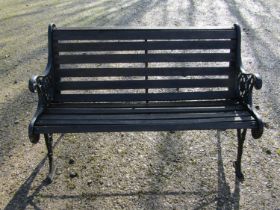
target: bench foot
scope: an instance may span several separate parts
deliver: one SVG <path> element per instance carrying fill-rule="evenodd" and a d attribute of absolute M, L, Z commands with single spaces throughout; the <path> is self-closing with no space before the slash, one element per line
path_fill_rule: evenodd
<path fill-rule="evenodd" d="M 241 162 L 243 150 L 243 147 L 246 136 L 247 129 L 243 129 L 243 131 L 240 130 L 242 129 L 237 129 L 238 144 L 237 159 L 234 163 L 235 170 L 236 176 L 239 180 L 240 181 L 244 181 L 244 176 L 242 172 L 241 166 Z"/>
<path fill-rule="evenodd" d="M 236 160 L 234 163 L 236 178 L 237 176 L 238 180 L 242 182 L 243 180 L 244 182 L 244 176 L 241 170 L 241 168 L 240 164 L 236 163 L 238 162 Z"/>
<path fill-rule="evenodd" d="M 53 179 L 55 172 L 55 167 L 53 161 L 53 141 L 52 134 L 44 134 L 46 147 L 47 147 L 48 154 L 47 154 L 49 162 L 49 171 L 47 176 L 45 180 L 49 185 L 53 180 Z"/>

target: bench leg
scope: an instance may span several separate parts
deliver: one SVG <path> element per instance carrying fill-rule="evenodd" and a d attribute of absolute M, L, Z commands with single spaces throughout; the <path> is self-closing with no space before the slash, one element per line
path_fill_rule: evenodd
<path fill-rule="evenodd" d="M 240 130 L 242 129 L 237 129 L 238 144 L 237 159 L 235 162 L 235 171 L 237 178 L 241 181 L 245 180 L 244 179 L 244 176 L 242 172 L 241 166 L 241 162 L 243 150 L 243 146 L 246 136 L 247 129 L 243 129 L 243 131 Z"/>
<path fill-rule="evenodd" d="M 49 162 L 49 170 L 46 180 L 47 183 L 51 183 L 53 180 L 53 179 L 55 173 L 55 169 L 53 161 L 53 141 L 52 134 L 44 134 L 46 146 L 47 148 L 48 154 L 47 154 Z"/>

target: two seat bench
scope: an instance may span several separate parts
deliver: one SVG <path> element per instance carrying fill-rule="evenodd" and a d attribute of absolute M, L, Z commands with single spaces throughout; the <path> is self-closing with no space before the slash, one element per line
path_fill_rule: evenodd
<path fill-rule="evenodd" d="M 29 137 L 32 143 L 38 143 L 41 134 L 44 134 L 50 166 L 47 181 L 52 182 L 54 173 L 52 135 L 57 133 L 112 132 L 135 131 L 159 131 L 237 129 L 238 139 L 238 152 L 235 164 L 237 177 L 242 180 L 244 177 L 241 171 L 241 159 L 244 141 L 247 129 L 251 129 L 254 138 L 260 138 L 263 131 L 263 122 L 252 106 L 252 88 L 261 89 L 262 81 L 258 75 L 246 73 L 242 68 L 241 57 L 241 33 L 238 24 L 231 28 L 208 28 L 202 29 L 186 28 L 58 28 L 51 23 L 48 33 L 48 62 L 44 75 L 32 77 L 29 82 L 29 88 L 31 92 L 37 92 L 39 97 L 37 110 L 29 126 Z"/>

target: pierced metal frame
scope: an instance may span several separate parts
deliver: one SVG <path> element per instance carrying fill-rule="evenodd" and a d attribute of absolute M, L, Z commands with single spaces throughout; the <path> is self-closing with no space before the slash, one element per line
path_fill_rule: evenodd
<path fill-rule="evenodd" d="M 236 57 L 237 55 L 236 64 L 236 89 L 235 87 L 237 97 L 240 103 L 243 104 L 252 115 L 258 123 L 258 127 L 253 129 L 251 129 L 251 133 L 253 137 L 253 138 L 257 139 L 261 137 L 263 133 L 263 126 L 264 128 L 263 122 L 261 118 L 254 109 L 252 101 L 253 87 L 257 90 L 261 89 L 262 87 L 262 80 L 259 74 L 248 73 L 244 70 L 241 57 L 241 30 L 239 25 L 235 24 L 234 26 L 237 34 L 237 43 L 236 52 L 237 50 Z"/>
<path fill-rule="evenodd" d="M 38 100 L 40 106 L 48 106 L 49 102 L 53 99 L 53 94 L 51 90 L 52 85 L 51 82 L 51 77 L 50 75 L 47 75 L 43 76 L 34 76 L 29 82 L 29 89 L 33 91 L 31 92 L 37 92 L 39 100 L 39 102 Z"/>
<path fill-rule="evenodd" d="M 262 79 L 258 74 L 248 73 L 244 70 L 241 57 L 241 30 L 239 24 L 234 25 L 237 35 L 237 44 L 236 51 L 237 49 L 236 57 L 237 55 L 236 64 L 236 89 L 235 87 L 237 97 L 240 103 L 243 104 L 252 115 L 258 123 L 258 127 L 251 129 L 251 133 L 253 138 L 257 139 L 261 137 L 263 133 L 263 126 L 264 128 L 263 122 L 261 118 L 253 108 L 252 98 L 253 92 L 253 87 L 258 90 L 262 88 Z M 237 158 L 234 164 L 236 176 L 240 181 L 244 181 L 244 176 L 242 172 L 241 165 L 241 161 L 243 152 L 243 148 L 244 142 L 246 138 L 247 129 L 237 129 L 238 147 L 237 154 Z"/>
<path fill-rule="evenodd" d="M 40 134 L 34 134 L 34 125 L 36 121 L 37 118 L 42 114 L 44 110 L 49 104 L 53 99 L 54 95 L 54 74 L 53 53 L 53 46 L 52 35 L 53 31 L 56 27 L 55 24 L 50 24 L 48 28 L 48 62 L 45 70 L 43 75 L 37 76 L 33 76 L 29 81 L 29 85 L 28 83 L 29 90 L 33 93 L 37 92 L 38 96 L 38 101 L 37 110 L 34 115 L 29 126 L 28 132 L 30 140 L 33 144 L 38 142 L 40 138 Z"/>
<path fill-rule="evenodd" d="M 252 90 L 254 81 L 254 76 L 251 74 L 247 74 L 241 73 L 238 75 L 239 85 L 239 92 L 241 100 L 248 104 L 249 104 L 253 103 L 251 101 Z"/>
<path fill-rule="evenodd" d="M 47 183 L 51 183 L 53 180 L 53 179 L 55 172 L 55 167 L 53 159 L 53 134 L 44 134 L 45 142 L 47 149 L 48 153 L 47 154 L 49 162 L 49 170 L 46 180 Z"/>
<path fill-rule="evenodd" d="M 244 130 L 238 129 L 237 128 L 238 145 L 237 155 L 237 159 L 234 163 L 235 170 L 236 176 L 240 181 L 244 181 L 244 174 L 242 173 L 241 160 L 242 160 L 243 148 L 244 142 L 246 137 L 247 129 L 242 129 Z"/>

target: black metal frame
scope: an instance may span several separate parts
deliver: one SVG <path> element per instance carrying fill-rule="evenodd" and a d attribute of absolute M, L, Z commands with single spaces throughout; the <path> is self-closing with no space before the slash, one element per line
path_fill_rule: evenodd
<path fill-rule="evenodd" d="M 48 62 L 45 70 L 43 75 L 39 76 L 33 76 L 29 81 L 29 85 L 28 83 L 29 90 L 33 93 L 37 92 L 38 96 L 38 101 L 37 110 L 32 119 L 30 124 L 29 125 L 29 129 L 28 131 L 30 140 L 32 143 L 36 143 L 40 140 L 40 135 L 38 134 L 34 134 L 34 125 L 36 121 L 37 118 L 42 114 L 45 107 L 47 107 L 54 97 L 54 87 L 55 89 L 54 80 L 53 54 L 52 37 L 52 33 L 55 28 L 55 24 L 50 24 L 48 28 Z"/>
<path fill-rule="evenodd" d="M 55 167 L 53 159 L 53 135 L 51 134 L 44 134 L 45 142 L 47 149 L 48 153 L 47 154 L 49 162 L 49 170 L 46 180 L 49 184 L 50 183 L 54 180 L 53 179 L 55 172 Z"/>
<path fill-rule="evenodd" d="M 243 152 L 243 148 L 244 142 L 246 137 L 247 129 L 242 129 L 244 130 L 238 129 L 237 128 L 238 145 L 237 155 L 237 159 L 234 163 L 235 168 L 236 172 L 235 170 L 236 175 L 240 181 L 242 181 L 244 180 L 244 176 L 242 172 L 241 165 L 241 161 Z"/>
<path fill-rule="evenodd" d="M 251 130 L 251 135 L 252 133 L 253 138 L 257 139 L 261 137 L 263 133 L 263 126 L 264 128 L 263 122 L 261 118 L 254 109 L 252 102 L 252 97 L 253 87 L 257 90 L 261 89 L 262 87 L 262 80 L 259 74 L 248 73 L 244 70 L 242 62 L 241 53 L 241 30 L 239 25 L 235 24 L 234 26 L 236 30 L 237 36 L 237 61 L 236 65 L 237 71 L 237 80 L 236 89 L 239 100 L 242 103 L 246 106 L 248 110 L 252 115 L 258 123 L 258 128 L 255 128 Z"/>
<path fill-rule="evenodd" d="M 56 28 L 55 24 L 50 24 L 48 30 L 48 63 L 44 75 L 32 77 L 29 81 L 29 89 L 32 93 L 37 92 L 39 100 L 37 110 L 33 117 L 29 126 L 29 138 L 32 143 L 38 143 L 41 134 L 34 131 L 35 123 L 38 118 L 50 104 L 50 103 L 54 101 L 56 90 L 56 83 L 54 73 L 55 75 L 54 69 L 56 68 L 54 60 L 55 59 L 53 47 L 55 41 L 53 39 L 53 33 Z M 241 31 L 239 25 L 235 24 L 234 26 L 236 33 L 236 44 L 235 53 L 236 57 L 235 62 L 231 62 L 229 66 L 236 68 L 235 75 L 235 82 L 234 87 L 236 98 L 239 103 L 243 104 L 254 118 L 258 124 L 257 128 L 250 129 L 254 138 L 260 138 L 263 132 L 263 123 L 261 118 L 254 109 L 252 103 L 252 95 L 253 87 L 260 90 L 262 86 L 262 81 L 259 75 L 257 74 L 246 73 L 242 66 L 241 53 Z M 245 179 L 241 169 L 241 162 L 243 150 L 243 145 L 245 140 L 247 129 L 243 129 L 238 128 L 237 131 L 238 144 L 237 159 L 235 162 L 236 176 L 241 180 Z M 53 144 L 52 133 L 43 133 L 48 153 L 49 163 L 49 172 L 47 177 L 47 181 L 52 182 L 55 171 L 53 160 Z M 147 130 L 167 130 L 169 129 L 157 128 L 153 129 L 152 127 Z M 147 69 L 148 64 L 146 61 L 145 65 Z M 145 54 L 147 55 L 148 50 L 145 50 Z M 148 93 L 148 89 L 146 89 L 146 93 Z M 147 79 L 148 75 L 144 78 Z M 133 128 L 129 130 L 133 130 Z"/>
<path fill-rule="evenodd" d="M 29 125 L 28 131 L 30 140 L 33 143 L 38 143 L 40 138 L 40 134 L 34 134 L 34 125 L 38 117 L 42 114 L 44 110 L 54 98 L 54 75 L 53 77 L 54 71 L 53 58 L 52 33 L 56 26 L 54 24 L 50 24 L 48 28 L 48 62 L 45 70 L 43 75 L 38 76 L 34 76 L 30 79 L 28 84 L 29 90 L 33 93 L 37 92 L 38 96 L 38 101 L 37 110 L 34 115 Z M 53 179 L 55 171 L 55 167 L 53 161 L 53 134 L 44 134 L 45 142 L 47 149 L 47 154 L 49 162 L 49 171 L 46 180 L 49 183 L 51 183 Z"/>

